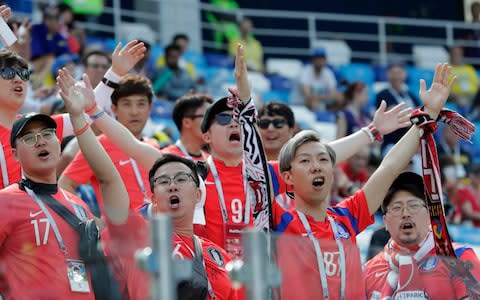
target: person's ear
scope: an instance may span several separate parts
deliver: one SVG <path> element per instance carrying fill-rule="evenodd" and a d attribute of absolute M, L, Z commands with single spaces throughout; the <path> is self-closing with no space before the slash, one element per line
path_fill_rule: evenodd
<path fill-rule="evenodd" d="M 388 233 L 388 229 L 386 220 L 386 216 L 384 214 L 383 217 L 383 221 L 385 228 L 385 229 Z"/>
<path fill-rule="evenodd" d="M 111 104 L 111 109 L 115 116 L 117 113 L 117 106 L 115 104 Z"/>
<path fill-rule="evenodd" d="M 293 180 L 292 176 L 291 171 L 285 171 L 281 173 L 282 178 L 287 185 L 293 185 Z"/>
<path fill-rule="evenodd" d="M 183 118 L 182 121 L 182 130 L 186 128 L 188 129 L 192 128 L 192 119 L 190 118 Z"/>
<path fill-rule="evenodd" d="M 208 131 L 202 135 L 203 139 L 205 143 L 210 144 L 212 140 L 211 138 L 211 134 L 210 131 Z"/>
<path fill-rule="evenodd" d="M 12 153 L 16 161 L 20 161 L 19 160 L 17 152 L 17 149 L 16 148 L 12 148 Z"/>

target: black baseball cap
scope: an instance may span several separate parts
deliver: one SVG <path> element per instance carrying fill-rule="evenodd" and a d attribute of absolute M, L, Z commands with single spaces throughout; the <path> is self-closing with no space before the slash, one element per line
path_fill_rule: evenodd
<path fill-rule="evenodd" d="M 415 196 L 424 200 L 425 202 L 425 191 L 424 182 L 422 176 L 416 173 L 412 172 L 403 172 L 396 178 L 390 187 L 387 193 L 381 206 L 383 213 L 386 213 L 386 210 L 394 195 L 398 191 L 403 190 L 411 193 Z"/>
<path fill-rule="evenodd" d="M 202 133 L 203 133 L 207 132 L 211 125 L 216 115 L 225 111 L 230 111 L 233 109 L 227 105 L 228 99 L 229 98 L 225 97 L 218 100 L 211 104 L 210 104 L 205 113 L 201 124 L 201 129 Z"/>
<path fill-rule="evenodd" d="M 48 128 L 52 128 L 56 129 L 57 125 L 55 121 L 49 116 L 44 114 L 36 113 L 30 113 L 23 115 L 13 123 L 10 139 L 11 148 L 16 148 L 16 139 L 21 133 L 23 129 L 29 122 L 34 121 L 40 121 L 46 124 Z"/>

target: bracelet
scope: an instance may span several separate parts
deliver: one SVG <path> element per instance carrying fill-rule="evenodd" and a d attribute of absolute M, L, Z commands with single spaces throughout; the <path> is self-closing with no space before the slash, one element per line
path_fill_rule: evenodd
<path fill-rule="evenodd" d="M 367 134 L 367 135 L 372 143 L 375 141 L 375 137 L 371 131 L 368 127 L 362 127 L 361 130 L 362 131 Z"/>
<path fill-rule="evenodd" d="M 383 140 L 383 136 L 381 135 L 379 131 L 373 123 L 372 123 L 368 125 L 368 128 L 374 137 L 376 141 L 382 142 L 381 141 Z"/>
<path fill-rule="evenodd" d="M 105 111 L 103 110 L 101 110 L 95 114 L 91 115 L 90 114 L 90 118 L 93 122 L 94 121 L 98 119 L 104 115 L 105 113 Z"/>
<path fill-rule="evenodd" d="M 89 125 L 90 124 L 86 123 L 85 124 L 82 128 L 77 131 L 74 130 L 74 135 L 77 136 L 81 135 L 82 134 L 87 131 L 88 127 L 89 129 Z"/>
<path fill-rule="evenodd" d="M 105 85 L 114 89 L 118 89 L 120 85 L 119 84 L 114 82 L 110 80 L 105 77 L 104 78 L 103 76 L 102 81 Z"/>
<path fill-rule="evenodd" d="M 92 106 L 85 109 L 85 114 L 86 112 L 89 116 L 90 115 L 94 112 L 97 107 L 97 105 L 95 101 L 94 104 Z"/>

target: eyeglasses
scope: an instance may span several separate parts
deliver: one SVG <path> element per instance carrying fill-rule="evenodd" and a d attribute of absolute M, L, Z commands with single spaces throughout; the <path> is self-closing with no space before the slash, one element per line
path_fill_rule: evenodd
<path fill-rule="evenodd" d="M 41 139 L 47 140 L 51 140 L 55 135 L 56 137 L 56 129 L 52 128 L 46 128 L 37 133 L 30 133 L 26 134 L 19 138 L 24 144 L 28 146 L 32 146 L 36 144 L 39 136 L 43 138 Z"/>
<path fill-rule="evenodd" d="M 275 128 L 279 129 L 283 128 L 286 124 L 286 120 L 285 119 L 277 118 L 275 119 L 260 119 L 258 122 L 258 126 L 262 129 L 268 129 L 268 128 L 272 123 Z"/>
<path fill-rule="evenodd" d="M 93 64 L 88 64 L 87 66 L 94 69 L 100 69 L 98 68 L 107 69 L 109 68 L 109 65 L 107 64 L 91 63 Z"/>
<path fill-rule="evenodd" d="M 407 202 L 407 206 L 400 205 L 402 204 L 394 204 L 387 209 L 388 212 L 393 216 L 400 216 L 403 212 L 405 208 L 409 211 L 408 212 L 414 215 L 420 212 L 421 209 L 426 207 L 427 206 L 423 203 L 418 201 L 413 201 L 415 202 Z"/>
<path fill-rule="evenodd" d="M 17 74 L 19 76 L 21 80 L 26 81 L 30 80 L 30 70 L 27 68 L 17 68 L 5 67 L 1 69 L 0 70 L 0 76 L 5 80 L 9 80 L 13 79 Z"/>
<path fill-rule="evenodd" d="M 190 115 L 185 117 L 188 118 L 195 119 L 198 118 L 202 118 L 205 116 L 202 114 L 194 114 L 196 115 Z"/>
<path fill-rule="evenodd" d="M 233 114 L 221 113 L 216 115 L 215 114 L 215 119 L 219 125 L 225 126 L 230 124 L 233 118 Z M 235 121 L 237 122 L 236 119 Z"/>
<path fill-rule="evenodd" d="M 172 181 L 176 184 L 174 185 L 180 186 L 184 185 L 188 183 L 190 179 L 194 179 L 193 178 L 191 174 L 180 172 L 182 173 L 177 173 L 173 178 L 163 175 L 157 177 L 152 180 L 154 186 L 158 186 L 162 188 L 166 188 L 171 185 Z"/>

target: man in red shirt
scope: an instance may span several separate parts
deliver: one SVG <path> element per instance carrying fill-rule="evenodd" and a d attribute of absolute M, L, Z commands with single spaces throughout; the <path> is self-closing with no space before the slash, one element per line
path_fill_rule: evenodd
<path fill-rule="evenodd" d="M 413 295 L 422 295 L 414 299 L 467 299 L 469 295 L 466 286 L 460 277 L 455 275 L 442 259 L 435 255 L 433 236 L 431 229 L 428 210 L 425 201 L 424 181 L 420 175 L 410 172 L 406 172 L 399 175 L 392 184 L 382 204 L 383 218 L 387 230 L 391 236 L 384 250 L 366 263 L 365 270 L 365 283 L 368 299 L 382 299 L 386 297 L 405 297 Z M 470 271 L 476 279 L 480 279 L 480 265 L 473 249 L 460 245 L 453 245 L 459 261 L 468 263 Z"/>
<path fill-rule="evenodd" d="M 354 292 L 355 298 L 362 294 L 362 287 L 357 285 L 357 289 L 349 290 L 346 280 L 346 274 L 356 282 L 360 282 L 361 274 L 349 272 L 351 266 L 346 260 L 350 255 L 341 241 L 347 240 L 355 243 L 355 237 L 374 221 L 373 215 L 380 206 L 391 184 L 397 176 L 407 165 L 419 146 L 419 129 L 413 125 L 405 136 L 395 145 L 363 187 L 352 196 L 330 208 L 329 202 L 333 180 L 335 152 L 329 145 L 321 143 L 319 135 L 312 131 L 304 131 L 297 134 L 285 144 L 280 153 L 280 168 L 284 182 L 292 187 L 295 198 L 295 209 L 291 211 L 283 211 L 275 202 L 273 208 L 275 231 L 306 236 L 311 240 L 310 252 L 315 253 L 317 264 L 314 275 L 308 272 L 308 276 L 316 276 L 318 285 L 303 285 L 305 277 L 301 276 L 302 264 L 291 268 L 284 274 L 282 290 L 283 295 L 292 295 L 293 286 L 299 298 L 306 299 L 300 295 L 311 295 L 311 289 L 315 288 L 317 295 L 322 294 L 324 299 L 346 299 Z M 421 81 L 420 95 L 425 106 L 425 111 L 435 120 L 447 100 L 452 82 L 448 79 L 451 69 L 447 64 L 437 65 L 434 81 L 427 91 L 425 81 Z M 328 260 L 330 269 L 334 266 L 338 272 L 328 274 L 325 257 L 326 253 L 335 253 L 334 260 Z M 284 251 L 287 256 L 279 257 L 283 260 L 301 262 L 292 257 L 299 254 L 292 251 Z M 325 245 L 317 240 L 334 240 L 336 245 Z M 311 265 L 312 261 L 306 262 Z"/>
<path fill-rule="evenodd" d="M 180 138 L 173 144 L 163 149 L 162 148 L 162 153 L 168 153 L 175 154 L 182 157 L 195 160 L 206 161 L 209 154 L 202 150 L 204 143 L 200 126 L 207 108 L 212 102 L 211 97 L 205 94 L 188 94 L 176 100 L 173 110 L 172 115 L 173 120 L 180 134 Z"/>
<path fill-rule="evenodd" d="M 139 140 L 151 144 L 156 147 L 159 147 L 155 140 L 142 136 L 142 132 L 151 111 L 151 106 L 153 94 L 150 81 L 144 76 L 127 74 L 119 82 L 119 87 L 112 93 L 112 109 L 118 122 L 125 126 Z M 135 160 L 131 158 L 113 144 L 104 134 L 98 137 L 99 141 L 106 151 L 120 174 L 129 194 L 131 200 L 130 203 L 132 209 L 136 209 L 142 206 L 146 202 L 150 202 L 151 193 L 148 188 L 148 180 L 147 171 L 137 164 Z M 103 213 L 103 203 L 100 192 L 100 184 L 93 171 L 87 163 L 83 153 L 79 152 L 63 173 L 59 180 L 59 185 L 67 191 L 74 193 L 79 185 L 89 183 L 93 186 L 101 210 Z"/>
<path fill-rule="evenodd" d="M 47 115 L 32 113 L 23 116 L 13 123 L 9 142 L 13 151 L 13 155 L 20 163 L 23 179 L 17 184 L 13 184 L 0 191 L 0 294 L 5 299 L 95 299 L 90 273 L 79 254 L 79 233 L 47 204 L 43 201 L 44 197 L 52 197 L 83 222 L 93 217 L 83 201 L 74 195 L 57 187 L 56 169 L 60 156 L 60 142 L 56 135 L 57 123 Z M 107 194 L 113 191 L 119 193 L 124 189 L 119 177 L 102 148 L 88 147 L 85 138 L 95 141 L 94 135 L 89 129 L 83 115 L 83 109 L 71 116 L 72 128 L 89 163 L 93 164 L 93 169 L 102 183 L 102 191 Z M 122 197 L 115 197 L 116 203 L 121 205 Z M 110 222 L 118 221 L 114 216 Z M 112 207 L 106 203 L 108 210 Z"/>

